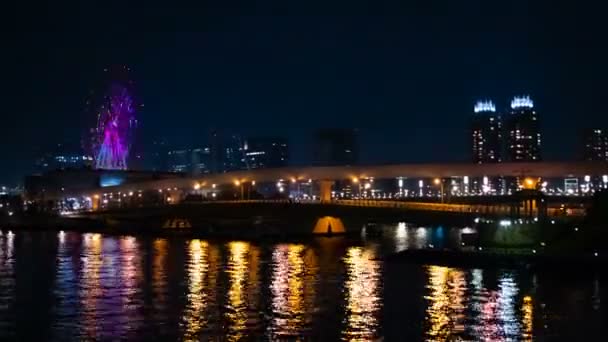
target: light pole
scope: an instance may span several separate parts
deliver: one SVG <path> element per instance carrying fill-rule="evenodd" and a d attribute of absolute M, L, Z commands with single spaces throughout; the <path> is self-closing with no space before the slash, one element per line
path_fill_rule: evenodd
<path fill-rule="evenodd" d="M 358 178 L 356 177 L 355 176 L 352 180 L 352 181 L 354 184 L 358 184 L 359 191 L 358 192 L 358 196 L 360 200 L 361 198 L 361 185 Z"/>
<path fill-rule="evenodd" d="M 444 203 L 444 185 L 442 179 L 438 178 L 436 178 L 435 177 L 434 182 L 436 185 L 440 185 L 440 191 L 441 199 L 441 203 Z"/>
<path fill-rule="evenodd" d="M 235 180 L 235 182 L 234 182 L 236 186 L 240 188 L 240 200 L 243 200 L 244 194 L 244 190 L 242 184 L 239 180 Z"/>

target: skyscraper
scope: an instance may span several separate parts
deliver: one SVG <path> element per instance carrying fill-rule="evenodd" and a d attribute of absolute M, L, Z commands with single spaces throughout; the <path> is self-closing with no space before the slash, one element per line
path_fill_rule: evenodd
<path fill-rule="evenodd" d="M 478 101 L 474 108 L 474 115 L 472 121 L 472 143 L 473 161 L 476 163 L 494 163 L 502 161 L 502 125 L 500 116 L 496 112 L 496 107 L 492 101 Z"/>
<path fill-rule="evenodd" d="M 256 138 L 249 138 L 244 145 L 244 156 L 246 167 L 249 169 L 286 167 L 288 163 L 289 155 L 287 139 L 278 137 L 258 137 Z"/>
<path fill-rule="evenodd" d="M 507 138 L 507 156 L 509 160 L 514 162 L 521 161 L 541 161 L 541 137 L 539 120 L 532 101 L 529 96 L 514 97 L 511 103 L 511 112 L 505 118 L 505 123 Z"/>
<path fill-rule="evenodd" d="M 234 134 L 227 134 L 224 132 L 216 130 L 211 130 L 209 137 L 210 160 L 209 167 L 210 173 L 219 173 L 240 170 L 244 169 L 243 160 L 243 146 L 240 135 Z"/>
<path fill-rule="evenodd" d="M 223 163 L 225 154 L 223 141 L 220 133 L 216 130 L 211 130 L 209 137 L 210 159 L 210 169 L 211 173 L 216 173 L 223 172 L 224 168 Z"/>
<path fill-rule="evenodd" d="M 211 152 L 209 147 L 204 147 L 200 148 L 171 150 L 167 154 L 167 162 L 169 171 L 174 172 L 181 172 L 195 175 L 209 173 L 210 171 Z"/>
<path fill-rule="evenodd" d="M 359 151 L 357 140 L 356 130 L 352 129 L 329 128 L 317 130 L 314 139 L 314 154 L 313 156 L 314 164 L 320 166 L 332 166 L 353 165 L 357 164 Z"/>
<path fill-rule="evenodd" d="M 601 129 L 588 129 L 584 131 L 583 138 L 584 142 L 583 147 L 583 156 L 584 160 L 589 161 L 608 161 L 608 135 L 606 131 Z"/>

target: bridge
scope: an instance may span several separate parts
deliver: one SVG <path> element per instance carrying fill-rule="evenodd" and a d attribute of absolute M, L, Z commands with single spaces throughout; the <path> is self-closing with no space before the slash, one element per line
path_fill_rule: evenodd
<path fill-rule="evenodd" d="M 373 178 L 377 179 L 416 178 L 424 179 L 433 178 L 445 179 L 455 177 L 517 177 L 546 178 L 600 176 L 608 175 L 608 162 L 535 162 L 533 163 L 506 163 L 484 164 L 460 163 L 380 165 L 360 166 L 315 167 L 294 167 L 250 170 L 192 176 L 182 175 L 157 179 L 139 179 L 135 181 L 104 187 L 98 185 L 87 188 L 71 189 L 66 184 L 61 191 L 49 189 L 46 194 L 50 199 L 55 195 L 63 197 L 68 196 L 76 196 L 85 194 L 92 195 L 101 192 L 111 193 L 167 189 L 189 190 L 194 189 L 211 189 L 222 184 L 232 184 L 274 182 L 281 180 L 288 181 L 311 181 L 318 182 L 344 180 L 355 180 Z"/>
<path fill-rule="evenodd" d="M 150 202 L 143 203 L 146 197 L 161 197 L 161 204 L 177 204 L 193 193 L 209 195 L 227 187 L 241 194 L 237 199 L 243 200 L 249 198 L 245 193 L 260 184 L 282 182 L 286 185 L 304 183 L 316 188 L 320 202 L 348 205 L 346 201 L 336 202 L 332 195 L 332 188 L 336 181 L 348 181 L 361 184 L 364 180 L 375 179 L 434 179 L 443 185 L 444 180 L 457 178 L 506 177 L 527 181 L 522 184 L 527 188 L 535 190 L 540 179 L 575 177 L 582 178 L 591 176 L 603 178 L 605 183 L 608 173 L 608 162 L 535 162 L 533 163 L 506 163 L 484 164 L 460 163 L 377 165 L 359 166 L 317 167 L 296 167 L 239 171 L 217 174 L 206 174 L 195 176 L 180 174 L 163 174 L 159 176 L 153 173 L 130 171 L 114 171 L 90 170 L 84 174 L 67 174 L 62 177 L 52 177 L 42 182 L 44 187 L 33 200 L 47 201 L 59 201 L 66 198 L 89 198 L 92 203 L 92 210 L 102 209 L 104 203 L 119 201 L 121 207 L 129 205 L 134 206 L 150 205 Z M 99 180 L 105 171 L 119 180 L 104 187 Z M 527 214 L 536 212 L 538 203 L 532 199 L 526 203 L 521 203 Z M 455 211 L 466 211 L 470 208 L 461 207 L 454 209 L 455 203 L 452 207 L 442 206 L 442 210 Z M 513 210 L 504 208 L 506 200 L 502 203 L 492 205 L 499 210 Z M 390 205 L 377 201 L 370 205 Z M 70 184 L 74 178 L 79 180 L 76 185 Z M 412 207 L 413 204 L 391 204 Z M 428 209 L 430 204 L 423 207 Z"/>

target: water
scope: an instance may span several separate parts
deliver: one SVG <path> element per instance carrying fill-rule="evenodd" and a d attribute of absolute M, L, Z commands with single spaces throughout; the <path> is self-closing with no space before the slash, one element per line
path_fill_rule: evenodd
<path fill-rule="evenodd" d="M 272 243 L 122 236 L 60 232 L 3 232 L 0 236 L 0 340 L 185 340 L 284 340 L 295 339 L 321 341 L 356 340 L 414 341 L 469 340 L 505 341 L 530 340 L 588 340 L 602 335 L 606 310 L 602 302 L 606 295 L 606 276 L 598 270 L 551 270 L 530 272 L 524 270 L 455 268 L 399 262 L 382 262 L 379 257 L 402 249 L 457 244 L 457 231 L 442 227 L 424 228 L 401 224 L 388 228 L 384 238 L 369 241 L 343 238 L 318 238 L 295 243 Z"/>

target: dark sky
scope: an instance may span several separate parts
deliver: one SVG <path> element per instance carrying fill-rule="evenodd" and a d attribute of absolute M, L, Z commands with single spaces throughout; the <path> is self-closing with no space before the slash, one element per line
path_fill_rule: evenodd
<path fill-rule="evenodd" d="M 546 159 L 574 159 L 582 126 L 608 127 L 605 105 L 608 54 L 604 14 L 607 7 L 593 2 L 525 1 L 280 1 L 272 2 L 201 1 L 187 7 L 168 0 L 162 4 L 129 2 L 85 1 L 70 4 L 59 1 L 16 9 L 2 34 L 1 64 L 2 110 L 0 183 L 17 180 L 31 166 L 36 149 L 64 141 L 78 141 L 84 132 L 86 91 L 101 86 L 100 70 L 111 64 L 126 64 L 133 68 L 139 96 L 146 106 L 138 115 L 143 124 L 139 135 L 146 141 L 162 136 L 181 143 L 204 144 L 209 128 L 218 127 L 247 135 L 285 135 L 290 138 L 295 163 L 304 164 L 310 159 L 310 132 L 317 127 L 351 127 L 360 128 L 363 162 L 457 161 L 470 159 L 468 121 L 476 98 L 493 98 L 500 109 L 506 109 L 512 95 L 531 94 L 541 115 L 543 134 L 543 154 Z"/>

